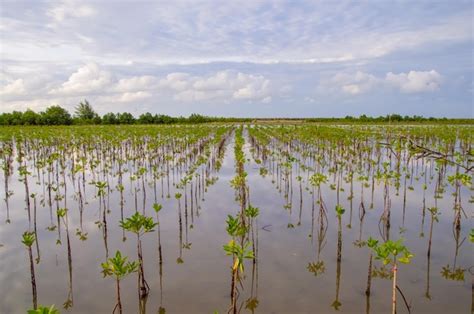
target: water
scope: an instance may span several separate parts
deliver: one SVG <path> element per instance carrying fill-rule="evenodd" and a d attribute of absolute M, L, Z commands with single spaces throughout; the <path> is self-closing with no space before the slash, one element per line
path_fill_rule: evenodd
<path fill-rule="evenodd" d="M 341 181 L 340 204 L 347 210 L 342 217 L 342 259 L 337 272 L 337 251 L 338 223 L 334 208 L 337 203 L 337 193 L 326 183 L 321 189 L 327 209 L 327 229 L 318 258 L 319 206 L 313 199 L 307 173 L 293 163 L 289 185 L 272 170 L 270 156 L 266 164 L 255 163 L 261 156 L 253 156 L 247 132 L 244 150 L 249 161 L 245 165 L 251 205 L 261 209 L 257 220 L 258 262 L 246 261 L 238 302 L 242 312 L 251 312 L 248 300 L 258 300 L 255 313 L 331 313 L 336 310 L 331 306 L 338 299 L 341 313 L 388 313 L 391 309 L 391 279 L 372 278 L 371 298 L 365 296 L 370 249 L 357 246 L 357 240 L 365 240 L 370 236 L 380 239 L 379 222 L 384 209 L 384 185 L 376 182 L 374 189 L 373 209 L 369 209 L 371 201 L 371 188 L 364 188 L 365 215 L 360 220 L 361 182 L 354 180 L 352 201 L 348 199 L 351 184 Z M 226 256 L 222 247 L 230 238 L 226 231 L 226 217 L 240 212 L 236 194 L 229 182 L 235 176 L 232 134 L 226 142 L 221 169 L 209 169 L 210 176 L 219 178 L 197 199 L 193 193 L 192 216 L 190 190 L 187 184 L 187 219 L 184 196 L 181 200 L 182 228 L 180 241 L 178 201 L 174 197 L 176 192 L 184 192 L 171 184 L 169 199 L 165 179 L 163 197 L 160 178 L 157 187 L 157 202 L 163 205 L 159 218 L 163 261 L 160 277 L 157 231 L 142 236 L 146 279 L 151 289 L 146 305 L 147 313 L 157 313 L 160 307 L 171 313 L 226 313 L 230 305 L 231 273 L 232 257 Z M 433 225 L 431 257 L 427 257 L 429 231 L 431 220 L 428 210 L 423 217 L 422 181 L 407 180 L 415 189 L 406 191 L 405 218 L 403 214 L 403 178 L 399 194 L 390 186 L 391 214 L 390 239 L 402 237 L 415 256 L 410 264 L 399 266 L 398 283 L 415 313 L 469 313 L 472 300 L 472 245 L 467 238 L 472 225 L 472 216 L 462 217 L 458 244 L 462 243 L 456 253 L 456 239 L 453 233 L 453 188 L 448 186 L 442 199 L 436 200 L 440 213 L 439 222 Z M 87 202 L 84 208 L 82 230 L 87 233 L 87 241 L 82 241 L 74 234 L 80 227 L 78 201 L 74 199 L 71 176 L 66 178 L 68 193 L 67 201 L 72 261 L 72 295 L 70 290 L 65 225 L 61 224 L 61 245 L 57 244 L 58 232 L 45 230 L 51 224 L 48 204 L 40 205 L 43 185 L 30 175 L 29 182 L 30 193 L 37 193 L 37 234 L 40 250 L 40 261 L 35 267 L 39 304 L 49 305 L 54 304 L 65 313 L 110 313 L 116 304 L 114 279 L 102 277 L 100 265 L 106 258 L 103 234 L 96 224 L 101 218 L 95 187 L 86 183 L 84 192 Z M 0 313 L 24 313 L 32 304 L 28 250 L 20 242 L 22 233 L 30 227 L 25 206 L 24 186 L 16 171 L 9 181 L 13 194 L 9 199 L 11 224 L 2 222 L 0 235 Z M 136 237 L 125 231 L 126 242 L 119 224 L 121 218 L 119 193 L 116 189 L 106 198 L 109 204 L 107 244 L 110 258 L 118 249 L 132 260 L 137 260 Z M 137 274 L 132 274 L 121 282 L 121 294 L 124 313 L 138 313 Z M 127 172 L 124 176 L 124 218 L 135 213 L 135 200 L 131 183 Z M 153 210 L 154 194 L 151 176 L 146 179 L 146 214 L 157 219 Z M 442 276 L 442 267 L 453 266 L 454 260 L 464 275 L 464 280 L 449 280 Z M 464 211 L 471 216 L 470 190 L 464 186 L 460 191 Z M 435 206 L 433 188 L 436 180 L 431 180 L 425 193 L 425 208 Z M 308 270 L 308 263 L 324 261 L 325 271 L 317 276 Z M 66 311 L 61 308 L 69 295 L 73 297 L 73 306 Z M 142 211 L 142 190 L 137 193 L 137 210 Z M 398 294 L 398 312 L 406 312 L 402 299 Z M 302 199 L 297 176 L 299 170 L 302 177 Z M 2 202 L 1 213 L 4 222 L 6 218 L 6 205 Z M 265 165 L 269 171 L 264 177 L 259 171 Z M 116 186 L 117 178 L 112 176 L 109 186 Z M 85 181 L 93 180 L 89 171 Z M 374 266 L 381 267 L 380 261 L 374 261 Z M 33 253 L 37 256 L 36 246 L 32 245 Z M 203 165 L 195 172 L 202 174 Z M 185 262 L 177 263 L 179 256 Z M 197 191 L 195 177 L 193 188 Z M 14 169 L 19 167 L 15 160 Z"/>

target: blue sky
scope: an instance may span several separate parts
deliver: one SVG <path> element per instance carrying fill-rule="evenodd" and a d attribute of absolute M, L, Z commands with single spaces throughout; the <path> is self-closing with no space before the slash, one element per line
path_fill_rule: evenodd
<path fill-rule="evenodd" d="M 192 113 L 227 116 L 290 117 L 403 114 L 413 115 L 459 117 L 474 117 L 473 48 L 473 2 L 456 0 L 431 1 L 162 1 L 158 3 L 134 1 L 2 1 L 0 5 L 0 112 L 29 109 L 40 110 L 55 103 L 72 110 L 82 99 L 87 99 L 99 113 L 127 111 L 137 115 L 147 111 L 172 115 L 188 115 Z"/>

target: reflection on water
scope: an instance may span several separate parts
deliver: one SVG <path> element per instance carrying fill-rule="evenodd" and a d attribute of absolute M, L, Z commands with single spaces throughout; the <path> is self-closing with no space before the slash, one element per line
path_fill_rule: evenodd
<path fill-rule="evenodd" d="M 0 231 L 0 313 L 23 313 L 35 303 L 55 306 L 71 313 L 110 313 L 118 303 L 114 280 L 102 279 L 101 265 L 118 250 L 131 261 L 139 262 L 138 270 L 120 280 L 120 302 L 124 313 L 224 313 L 229 312 L 274 313 L 389 312 L 391 308 L 391 269 L 375 259 L 366 242 L 369 236 L 385 241 L 402 238 L 415 256 L 410 264 L 399 266 L 398 284 L 413 313 L 467 313 L 472 306 L 472 245 L 468 235 L 472 227 L 472 183 L 464 177 L 452 177 L 464 173 L 463 167 L 437 162 L 432 155 L 420 156 L 381 131 L 381 136 L 367 135 L 342 138 L 320 134 L 309 139 L 303 136 L 303 127 L 298 129 L 250 125 L 243 130 L 243 165 L 236 164 L 235 149 L 236 127 L 192 129 L 195 135 L 172 134 L 155 141 L 149 136 L 120 141 L 112 139 L 59 142 L 41 140 L 1 141 L 3 191 L 1 213 L 4 217 Z M 464 166 L 472 142 L 459 139 L 450 142 L 428 136 L 416 143 L 438 147 L 451 145 Z M 243 258 L 242 271 L 235 271 L 236 254 L 228 256 L 222 247 L 232 238 L 254 258 Z M 147 232 L 137 232 L 121 223 L 136 214 L 153 219 L 154 226 Z M 229 215 L 240 218 L 247 231 L 242 237 L 229 237 L 226 221 Z M 26 230 L 36 236 L 30 247 L 21 243 L 22 235 Z M 246 174 L 244 185 L 230 184 L 238 173 Z M 254 218 L 248 208 L 259 209 Z M 407 311 L 400 300 L 399 312 Z M 345 210 L 337 215 L 336 205 Z"/>

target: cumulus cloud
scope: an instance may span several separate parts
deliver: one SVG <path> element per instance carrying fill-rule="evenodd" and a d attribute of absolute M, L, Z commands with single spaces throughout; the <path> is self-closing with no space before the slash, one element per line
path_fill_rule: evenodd
<path fill-rule="evenodd" d="M 3 86 L 0 86 L 0 96 L 12 96 L 21 95 L 26 91 L 24 81 L 23 79 L 17 79 L 15 80 L 10 82 Z"/>
<path fill-rule="evenodd" d="M 156 87 L 158 82 L 156 77 L 147 75 L 145 76 L 136 76 L 128 78 L 120 79 L 116 85 L 115 90 L 121 92 L 132 92 L 146 90 Z"/>
<path fill-rule="evenodd" d="M 152 94 L 149 92 L 141 91 L 137 91 L 139 92 L 127 92 L 121 95 L 118 99 L 118 101 L 123 102 L 132 102 L 141 101 L 152 97 Z"/>
<path fill-rule="evenodd" d="M 353 95 L 357 95 L 367 93 L 378 87 L 382 88 L 391 87 L 403 93 L 410 93 L 433 92 L 439 90 L 442 82 L 442 76 L 435 70 L 429 71 L 411 71 L 404 73 L 395 74 L 391 72 L 387 73 L 385 77 L 377 77 L 372 74 L 359 71 L 352 73 L 342 72 L 336 74 L 329 79 L 321 81 L 320 90 L 325 91 L 335 91 Z"/>
<path fill-rule="evenodd" d="M 61 95 L 72 95 L 92 93 L 100 90 L 107 86 L 111 83 L 112 77 L 111 73 L 100 69 L 96 63 L 88 63 L 80 68 L 70 76 L 68 80 L 62 84 L 60 88 L 53 89 L 49 92 L 50 94 Z"/>
<path fill-rule="evenodd" d="M 183 72 L 174 72 L 161 76 L 146 75 L 140 76 L 126 76 L 118 79 L 111 71 L 105 70 L 95 63 L 89 63 L 79 67 L 64 83 L 56 83 L 55 87 L 50 88 L 48 94 L 52 97 L 64 97 L 64 99 L 79 98 L 95 99 L 99 102 L 108 103 L 141 103 L 156 97 L 162 100 L 166 99 L 177 102 L 191 102 L 210 101 L 226 103 L 233 101 L 257 102 L 268 103 L 272 101 L 270 80 L 261 75 L 251 74 L 230 70 L 219 71 L 205 75 L 194 75 Z M 9 85 L 7 89 L 13 89 Z"/>
<path fill-rule="evenodd" d="M 395 74 L 391 72 L 387 73 L 385 80 L 391 85 L 399 89 L 401 92 L 406 93 L 432 92 L 439 90 L 442 81 L 442 77 L 435 69 L 430 71 L 411 71 L 407 73 Z"/>
<path fill-rule="evenodd" d="M 331 78 L 330 82 L 336 86 L 339 86 L 340 90 L 346 93 L 354 95 L 365 93 L 369 91 L 379 83 L 379 80 L 373 75 L 359 71 L 354 74 L 344 73 L 338 73 Z"/>
<path fill-rule="evenodd" d="M 183 91 L 189 86 L 191 78 L 189 74 L 187 73 L 176 72 L 168 74 L 165 78 L 164 78 L 159 81 L 159 86 L 165 88 L 169 88 L 176 91 Z"/>
<path fill-rule="evenodd" d="M 172 89 L 177 92 L 174 97 L 175 100 L 186 101 L 198 101 L 214 99 L 219 99 L 227 101 L 232 100 L 252 100 L 268 102 L 271 100 L 270 95 L 270 80 L 260 75 L 255 75 L 227 70 L 225 71 L 220 71 L 208 76 L 192 76 L 186 73 L 172 73 L 167 75 L 165 79 L 160 80 L 159 86 Z"/>

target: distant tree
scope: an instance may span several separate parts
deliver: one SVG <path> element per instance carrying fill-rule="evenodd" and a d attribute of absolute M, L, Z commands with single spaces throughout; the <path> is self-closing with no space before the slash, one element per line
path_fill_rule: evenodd
<path fill-rule="evenodd" d="M 397 121 L 402 121 L 403 119 L 403 117 L 401 115 L 397 114 L 392 114 L 387 116 L 388 118 L 387 120 L 394 122 L 394 121 L 399 122 Z"/>
<path fill-rule="evenodd" d="M 197 114 L 194 113 L 190 115 L 188 119 L 188 122 L 193 123 L 203 123 L 208 121 L 209 119 L 207 117 Z"/>
<path fill-rule="evenodd" d="M 154 117 L 151 113 L 147 112 L 148 113 L 141 114 L 139 117 L 137 122 L 141 124 L 153 124 L 154 122 Z"/>
<path fill-rule="evenodd" d="M 104 115 L 103 114 L 102 120 L 102 124 L 118 124 L 118 120 L 116 114 L 112 113 L 108 113 Z"/>
<path fill-rule="evenodd" d="M 75 117 L 78 121 L 80 123 L 96 123 L 99 117 L 87 100 L 83 100 L 85 101 L 80 102 L 78 106 L 75 107 Z"/>
<path fill-rule="evenodd" d="M 27 125 L 35 125 L 39 124 L 40 120 L 40 115 L 30 109 L 27 109 L 23 114 L 22 118 L 23 122 L 22 124 Z"/>
<path fill-rule="evenodd" d="M 10 125 L 22 125 L 23 123 L 23 113 L 19 111 L 13 111 L 10 116 Z"/>
<path fill-rule="evenodd" d="M 360 121 L 367 121 L 368 119 L 368 117 L 364 114 L 362 114 L 359 118 Z"/>
<path fill-rule="evenodd" d="M 135 119 L 131 113 L 123 112 L 125 113 L 118 113 L 117 115 L 117 119 L 119 124 L 133 124 L 135 121 Z"/>
<path fill-rule="evenodd" d="M 41 118 L 42 124 L 51 125 L 69 125 L 73 122 L 71 116 L 67 110 L 59 106 L 49 106 L 45 111 L 41 113 Z"/>
<path fill-rule="evenodd" d="M 9 113 L 3 113 L 0 118 L 0 121 L 1 125 L 11 125 L 11 115 L 13 114 Z"/>
<path fill-rule="evenodd" d="M 155 115 L 154 118 L 154 123 L 161 124 L 168 124 L 175 123 L 176 118 L 167 115 L 163 115 L 162 114 L 158 115 Z"/>

